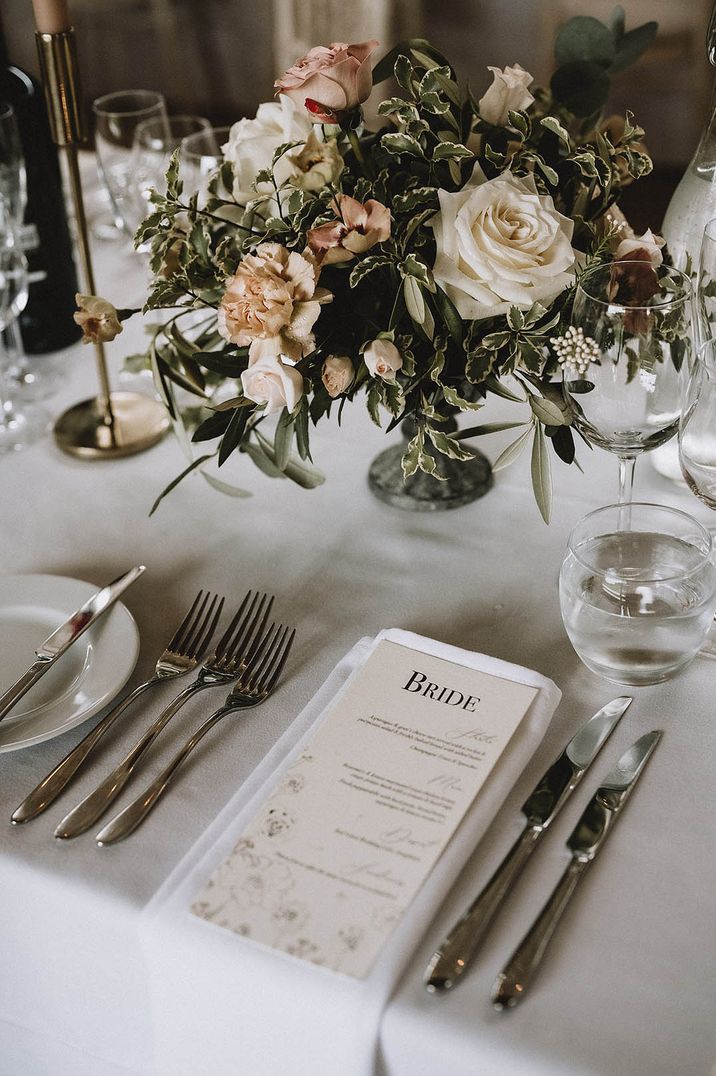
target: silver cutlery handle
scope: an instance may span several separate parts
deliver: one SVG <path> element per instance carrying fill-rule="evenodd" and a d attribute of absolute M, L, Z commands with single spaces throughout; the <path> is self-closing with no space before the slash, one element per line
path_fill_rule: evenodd
<path fill-rule="evenodd" d="M 582 857 L 573 857 L 542 910 L 498 976 L 493 987 L 492 999 L 496 1009 L 513 1008 L 524 996 L 540 964 L 563 913 L 577 885 L 592 860 Z"/>
<path fill-rule="evenodd" d="M 162 772 L 152 781 L 145 791 L 113 818 L 96 836 L 97 843 L 101 846 L 117 843 L 131 834 L 149 814 L 168 787 L 179 768 L 204 736 L 219 720 L 234 708 L 224 707 L 217 711 L 200 726 L 185 743 Z"/>
<path fill-rule="evenodd" d="M 70 839 L 83 833 L 93 825 L 116 799 L 128 781 L 137 762 L 165 726 L 181 707 L 201 686 L 195 681 L 175 697 L 140 739 L 107 777 L 101 782 L 99 786 L 70 811 L 55 829 L 54 836 L 59 839 Z"/>
<path fill-rule="evenodd" d="M 491 923 L 522 872 L 529 857 L 543 831 L 541 827 L 528 825 L 522 832 L 488 882 L 449 933 L 430 961 L 425 976 L 426 988 L 431 992 L 443 992 L 452 988 L 471 964 Z"/>
<path fill-rule="evenodd" d="M 48 669 L 52 662 L 39 660 L 16 681 L 0 698 L 0 722 L 4 719 L 20 699 Z"/>
<path fill-rule="evenodd" d="M 104 718 L 94 727 L 36 787 L 22 802 L 11 816 L 12 824 L 20 824 L 34 819 L 53 803 L 62 791 L 67 786 L 104 735 L 126 709 L 150 687 L 160 682 L 160 678 L 155 676 L 139 685 L 106 714 Z"/>

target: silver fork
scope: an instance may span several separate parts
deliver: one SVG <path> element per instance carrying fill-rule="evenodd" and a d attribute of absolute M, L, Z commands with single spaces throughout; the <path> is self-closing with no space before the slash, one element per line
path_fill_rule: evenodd
<path fill-rule="evenodd" d="M 226 699 L 224 705 L 213 713 L 189 738 L 162 772 L 150 784 L 147 789 L 116 816 L 97 834 L 96 841 L 101 846 L 117 843 L 131 834 L 149 814 L 168 787 L 179 769 L 204 736 L 227 714 L 259 705 L 266 700 L 277 684 L 294 640 L 295 630 L 281 626 L 272 625 L 256 647 L 237 683 Z"/>
<path fill-rule="evenodd" d="M 186 674 L 195 669 L 203 658 L 223 604 L 223 598 L 200 590 L 189 610 L 156 663 L 154 674 L 135 688 L 106 714 L 103 718 L 28 795 L 13 813 L 11 820 L 13 824 L 24 823 L 36 817 L 52 804 L 62 791 L 67 786 L 104 735 L 120 716 L 148 689 L 160 683 Z"/>
<path fill-rule="evenodd" d="M 65 816 L 54 831 L 54 837 L 61 839 L 73 838 L 84 832 L 98 820 L 124 788 L 139 760 L 170 720 L 193 695 L 203 690 L 230 682 L 237 678 L 256 638 L 260 635 L 268 617 L 273 600 L 266 595 L 253 594 L 249 591 L 214 651 L 201 667 L 195 680 L 174 698 L 109 775 L 86 797 Z"/>

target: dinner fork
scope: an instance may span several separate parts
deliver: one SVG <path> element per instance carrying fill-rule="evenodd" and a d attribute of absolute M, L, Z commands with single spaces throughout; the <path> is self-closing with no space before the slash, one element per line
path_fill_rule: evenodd
<path fill-rule="evenodd" d="M 263 630 L 273 602 L 272 596 L 254 594 L 249 590 L 231 622 L 211 654 L 200 668 L 195 680 L 174 698 L 120 762 L 100 784 L 65 816 L 54 831 L 54 836 L 59 839 L 73 838 L 84 832 L 96 822 L 120 793 L 128 781 L 138 761 L 179 709 L 197 692 L 230 682 L 238 677 L 254 642 Z"/>
<path fill-rule="evenodd" d="M 101 846 L 117 843 L 131 834 L 149 814 L 170 784 L 178 770 L 205 735 L 228 714 L 256 706 L 265 701 L 276 686 L 292 646 L 296 630 L 287 627 L 272 625 L 256 647 L 237 683 L 227 697 L 223 706 L 217 710 L 197 728 L 161 773 L 150 784 L 145 791 L 118 814 L 97 834 L 96 841 Z"/>
<path fill-rule="evenodd" d="M 70 782 L 105 734 L 121 715 L 148 689 L 167 680 L 187 674 L 196 668 L 204 656 L 223 604 L 223 598 L 200 589 L 190 608 L 156 663 L 153 675 L 135 688 L 107 713 L 104 717 L 27 796 L 14 812 L 11 819 L 13 824 L 24 823 L 36 817 L 52 804 Z"/>

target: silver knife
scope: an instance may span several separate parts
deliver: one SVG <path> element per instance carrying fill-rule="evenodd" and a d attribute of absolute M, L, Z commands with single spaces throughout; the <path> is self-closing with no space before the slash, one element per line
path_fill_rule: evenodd
<path fill-rule="evenodd" d="M 488 882 L 449 933 L 429 962 L 425 975 L 426 989 L 432 993 L 445 991 L 453 987 L 470 965 L 489 926 L 519 877 L 529 857 L 547 828 L 578 784 L 589 766 L 632 701 L 632 697 L 622 696 L 611 701 L 594 714 L 569 742 L 535 787 L 521 809 L 527 820 L 524 829 Z"/>
<path fill-rule="evenodd" d="M 497 978 L 493 988 L 492 1001 L 497 1010 L 514 1007 L 524 995 L 540 963 L 558 923 L 578 883 L 597 854 L 631 794 L 639 777 L 663 734 L 659 729 L 644 735 L 623 754 L 616 766 L 606 777 L 587 806 L 567 842 L 573 857 L 541 912 Z"/>
<path fill-rule="evenodd" d="M 106 612 L 121 595 L 145 570 L 145 566 L 141 565 L 131 569 L 95 593 L 41 644 L 35 652 L 36 660 L 28 670 L 6 691 L 0 697 L 0 721 L 2 721 L 15 705 L 26 693 L 54 664 L 79 637 L 101 616 Z"/>

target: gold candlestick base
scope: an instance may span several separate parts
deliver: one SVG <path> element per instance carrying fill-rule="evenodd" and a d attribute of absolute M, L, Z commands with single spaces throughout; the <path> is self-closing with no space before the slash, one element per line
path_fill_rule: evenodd
<path fill-rule="evenodd" d="M 96 398 L 85 400 L 65 411 L 55 423 L 54 433 L 57 444 L 66 454 L 85 459 L 113 459 L 138 453 L 157 443 L 169 429 L 170 423 L 166 410 L 161 403 L 141 394 L 129 392 L 112 392 L 111 397 L 112 422 L 107 422 L 103 400 Z"/>

